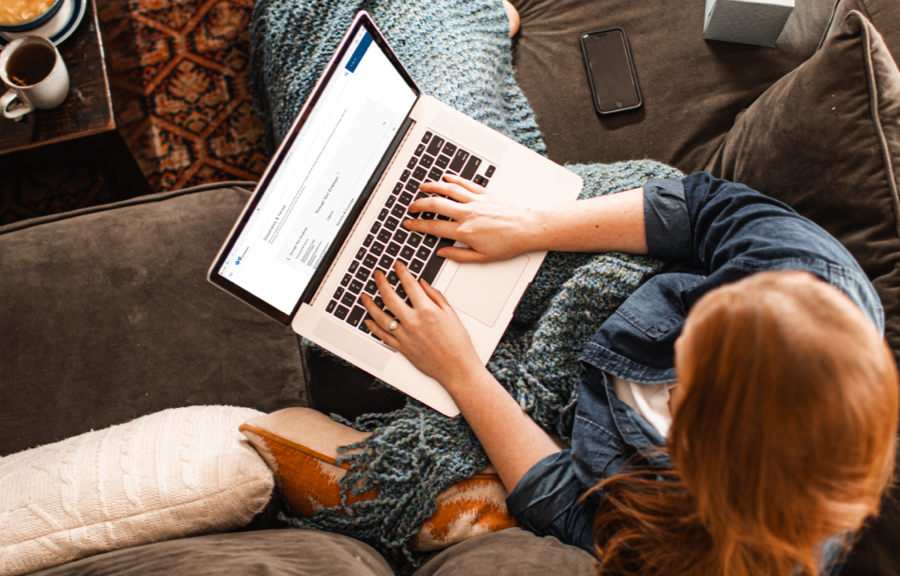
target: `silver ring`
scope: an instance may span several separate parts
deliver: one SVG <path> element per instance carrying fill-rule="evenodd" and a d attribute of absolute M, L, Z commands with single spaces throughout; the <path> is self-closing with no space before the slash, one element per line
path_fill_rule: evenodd
<path fill-rule="evenodd" d="M 393 331 L 397 328 L 398 328 L 400 324 L 398 320 L 394 319 L 395 320 L 392 320 L 388 326 L 388 331 L 391 336 L 393 335 Z"/>

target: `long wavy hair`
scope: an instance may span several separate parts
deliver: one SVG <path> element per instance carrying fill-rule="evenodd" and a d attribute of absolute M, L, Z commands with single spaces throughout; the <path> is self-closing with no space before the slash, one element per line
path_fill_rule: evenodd
<path fill-rule="evenodd" d="M 883 494 L 892 479 L 898 418 L 898 375 L 893 356 L 878 332 L 850 300 L 829 285 L 801 272 L 764 272 L 707 293 L 691 310 L 676 349 L 676 371 L 680 390 L 673 397 L 673 421 L 666 448 L 673 464 L 673 471 L 633 472 L 610 478 L 596 487 L 602 497 L 593 528 L 600 573 L 628 576 L 791 576 L 798 569 L 806 576 L 820 573 L 821 541 L 859 528 L 867 517 L 877 512 Z"/>

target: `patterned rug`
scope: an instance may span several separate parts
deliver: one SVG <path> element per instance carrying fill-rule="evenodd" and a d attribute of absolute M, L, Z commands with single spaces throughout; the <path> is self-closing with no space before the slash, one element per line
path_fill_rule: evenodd
<path fill-rule="evenodd" d="M 264 127 L 254 111 L 248 85 L 249 48 L 248 25 L 255 0 L 98 0 L 98 6 L 115 109 L 127 143 L 155 191 L 174 190 L 208 182 L 258 179 L 267 164 Z M 97 171 L 62 157 L 38 172 L 13 167 L 0 178 L 0 224 L 126 199 L 129 191 L 112 190 Z"/>
<path fill-rule="evenodd" d="M 98 8 L 106 43 L 105 49 L 114 97 L 114 107 L 121 119 L 126 140 L 155 191 L 166 191 L 214 181 L 258 179 L 267 164 L 264 142 L 264 127 L 254 111 L 247 83 L 249 54 L 248 27 L 254 0 L 102 0 Z"/>

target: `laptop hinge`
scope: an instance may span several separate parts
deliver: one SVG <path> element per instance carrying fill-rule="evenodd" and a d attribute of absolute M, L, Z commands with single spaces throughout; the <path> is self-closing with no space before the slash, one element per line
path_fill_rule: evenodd
<path fill-rule="evenodd" d="M 346 240 L 358 224 L 360 215 L 368 204 L 374 191 L 381 183 L 393 164 L 396 153 L 407 139 L 415 122 L 407 116 L 376 167 L 354 206 L 349 212 L 341 228 L 324 255 L 320 264 L 311 278 L 297 305 L 291 314 L 292 318 L 303 303 L 309 304 L 318 294 L 321 288 L 326 282 L 333 263 L 343 250 Z"/>

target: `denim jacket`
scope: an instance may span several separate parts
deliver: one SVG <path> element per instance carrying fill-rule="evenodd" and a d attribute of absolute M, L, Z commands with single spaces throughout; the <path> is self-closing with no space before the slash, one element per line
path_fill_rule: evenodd
<path fill-rule="evenodd" d="M 674 382 L 674 345 L 690 308 L 705 292 L 760 271 L 792 269 L 810 272 L 848 295 L 882 333 L 884 325 L 882 309 L 874 289 L 851 254 L 823 229 L 779 202 L 739 184 L 717 179 L 706 173 L 698 173 L 681 180 L 649 180 L 644 186 L 644 210 L 647 245 L 651 256 L 672 259 L 667 267 L 636 290 L 599 329 L 580 357 L 586 372 L 580 384 L 571 448 L 541 460 L 526 473 L 506 500 L 510 512 L 528 529 L 540 535 L 549 535 L 593 553 L 592 525 L 598 504 L 596 493 L 579 505 L 577 500 L 599 481 L 618 474 L 627 460 L 641 452 L 641 462 L 654 467 L 671 467 L 667 456 L 650 448 L 664 446 L 666 440 L 645 419 L 619 399 L 607 381 L 607 374 L 642 383 Z M 840 556 L 840 546 L 825 544 L 826 565 Z"/>

